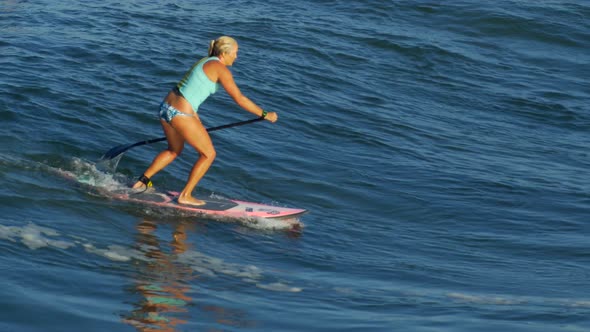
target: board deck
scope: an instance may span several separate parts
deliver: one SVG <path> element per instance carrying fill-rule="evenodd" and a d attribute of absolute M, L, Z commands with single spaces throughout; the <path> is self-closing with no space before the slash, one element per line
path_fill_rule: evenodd
<path fill-rule="evenodd" d="M 187 211 L 204 216 L 218 216 L 234 218 L 253 218 L 276 219 L 295 219 L 308 211 L 303 209 L 280 207 L 263 204 L 229 199 L 204 197 L 198 197 L 198 199 L 205 201 L 205 205 L 200 206 L 184 205 L 177 202 L 179 192 L 174 192 L 158 193 L 160 192 L 135 193 L 129 191 L 121 193 L 114 193 L 115 198 L 141 203 Z"/>

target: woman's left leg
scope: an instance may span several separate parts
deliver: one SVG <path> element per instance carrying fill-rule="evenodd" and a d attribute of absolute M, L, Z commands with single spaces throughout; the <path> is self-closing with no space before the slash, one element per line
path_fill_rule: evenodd
<path fill-rule="evenodd" d="M 169 124 L 165 120 L 161 119 L 161 123 L 168 142 L 168 148 L 165 150 L 160 152 L 154 159 L 148 169 L 144 172 L 144 176 L 150 178 L 171 163 L 182 152 L 184 145 L 184 138 Z M 141 181 L 137 181 L 132 188 L 136 189 L 145 186 Z"/>

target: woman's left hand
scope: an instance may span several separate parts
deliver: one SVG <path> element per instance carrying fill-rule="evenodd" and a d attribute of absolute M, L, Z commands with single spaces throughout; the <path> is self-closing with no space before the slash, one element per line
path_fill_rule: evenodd
<path fill-rule="evenodd" d="M 275 112 L 268 112 L 265 118 L 264 119 L 273 123 L 275 123 L 278 119 L 278 114 Z"/>

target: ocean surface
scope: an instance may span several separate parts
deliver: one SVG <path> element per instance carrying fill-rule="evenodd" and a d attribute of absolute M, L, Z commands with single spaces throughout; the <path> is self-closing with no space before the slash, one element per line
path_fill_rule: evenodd
<path fill-rule="evenodd" d="M 460 331 L 590 331 L 590 2 L 586 0 L 500 1 L 277 1 L 30 1 L 0 0 L 0 331 Z M 135 147 L 108 165 L 96 162 L 111 147 L 163 136 L 156 114 L 164 95 L 207 50 L 209 40 L 225 34 L 237 38 L 241 50 L 231 71 L 243 93 L 267 110 L 279 113 L 278 123 L 260 122 L 210 133 L 217 151 L 217 159 L 197 189 L 198 194 L 309 209 L 298 232 L 278 222 L 205 218 L 118 200 L 104 193 L 127 186 L 142 173 L 165 142 Z M 240 108 L 221 90 L 198 110 L 206 128 L 251 119 L 252 115 Z M 180 190 L 198 154 L 189 147 L 174 163 L 153 178 L 157 191 Z"/>

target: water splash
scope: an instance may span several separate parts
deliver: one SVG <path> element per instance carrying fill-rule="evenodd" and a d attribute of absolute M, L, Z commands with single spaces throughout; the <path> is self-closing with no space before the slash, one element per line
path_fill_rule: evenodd
<path fill-rule="evenodd" d="M 112 159 L 102 159 L 96 162 L 96 166 L 97 170 L 108 173 L 115 174 L 119 163 L 123 156 L 123 154 L 120 155 Z"/>
<path fill-rule="evenodd" d="M 128 180 L 127 178 L 119 174 L 103 170 L 104 165 L 95 164 L 80 159 L 74 158 L 71 163 L 72 171 L 63 171 L 75 180 L 80 183 L 95 187 L 101 188 L 110 191 L 125 189 L 129 188 L 127 184 Z"/>

